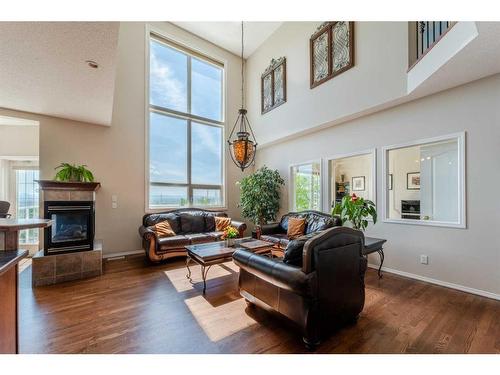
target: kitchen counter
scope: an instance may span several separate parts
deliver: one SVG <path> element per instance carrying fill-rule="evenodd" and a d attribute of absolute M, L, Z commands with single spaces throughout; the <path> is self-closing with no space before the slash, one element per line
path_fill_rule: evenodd
<path fill-rule="evenodd" d="M 0 354 L 14 354 L 18 353 L 18 266 L 19 261 L 28 255 L 28 250 L 14 250 L 12 251 L 0 251 Z"/>

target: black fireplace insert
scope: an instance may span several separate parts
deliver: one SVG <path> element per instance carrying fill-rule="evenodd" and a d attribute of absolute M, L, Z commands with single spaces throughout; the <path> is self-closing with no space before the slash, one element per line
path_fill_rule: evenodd
<path fill-rule="evenodd" d="M 44 206 L 45 218 L 53 221 L 52 226 L 45 229 L 44 248 L 44 254 L 48 255 L 80 251 L 93 250 L 94 238 L 95 215 L 94 208 L 94 202 L 90 201 L 45 201 Z"/>

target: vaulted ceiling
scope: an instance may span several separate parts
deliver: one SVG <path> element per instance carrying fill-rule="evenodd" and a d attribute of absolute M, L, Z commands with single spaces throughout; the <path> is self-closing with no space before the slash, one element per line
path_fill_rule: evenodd
<path fill-rule="evenodd" d="M 0 107 L 42 114 L 105 125 L 110 125 L 112 112 L 115 78 L 116 52 L 119 26 L 119 22 L 0 22 Z M 91 68 L 85 61 L 93 60 L 99 64 L 97 69 Z"/>

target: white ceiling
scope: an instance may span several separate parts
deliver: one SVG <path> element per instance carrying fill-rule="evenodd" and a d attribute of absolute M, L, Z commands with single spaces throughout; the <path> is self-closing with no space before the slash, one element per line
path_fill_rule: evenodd
<path fill-rule="evenodd" d="M 0 22 L 0 107 L 13 109 L 105 125 L 110 125 L 112 112 L 115 78 L 115 60 L 119 26 L 119 22 Z M 92 69 L 84 61 L 93 60 L 99 64 L 99 69 Z"/>
<path fill-rule="evenodd" d="M 194 34 L 239 56 L 241 55 L 241 22 L 171 22 L 174 24 Z M 244 22 L 244 57 L 248 58 L 277 28 L 281 26 L 283 22 Z"/>

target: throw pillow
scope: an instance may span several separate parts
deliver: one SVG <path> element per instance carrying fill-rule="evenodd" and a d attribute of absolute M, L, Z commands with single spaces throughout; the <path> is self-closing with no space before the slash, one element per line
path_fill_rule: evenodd
<path fill-rule="evenodd" d="M 290 217 L 288 221 L 288 226 L 287 235 L 289 239 L 294 239 L 303 235 L 304 235 L 305 229 L 306 219 L 304 218 L 300 218 Z"/>
<path fill-rule="evenodd" d="M 155 231 L 158 237 L 171 237 L 176 235 L 176 234 L 172 229 L 168 221 L 169 220 L 166 220 L 156 224 L 152 227 L 153 232 L 154 231 Z"/>
<path fill-rule="evenodd" d="M 224 231 L 225 229 L 231 225 L 231 218 L 227 217 L 215 217 L 215 223 L 216 231 Z"/>
<path fill-rule="evenodd" d="M 283 262 L 287 264 L 301 267 L 303 262 L 303 248 L 305 244 L 309 238 L 305 237 L 301 237 L 301 238 L 290 241 L 287 246 L 284 253 Z"/>

